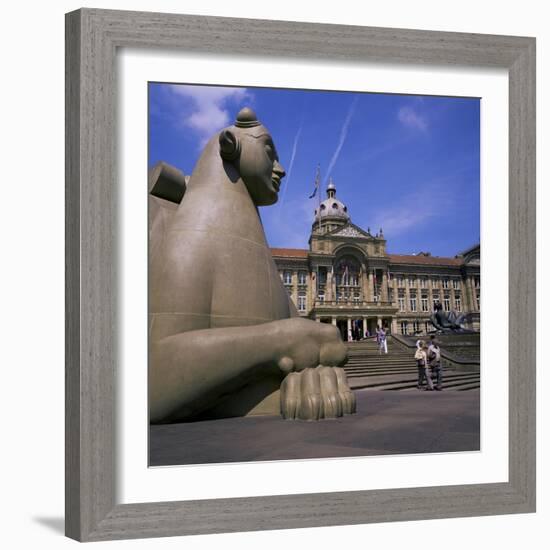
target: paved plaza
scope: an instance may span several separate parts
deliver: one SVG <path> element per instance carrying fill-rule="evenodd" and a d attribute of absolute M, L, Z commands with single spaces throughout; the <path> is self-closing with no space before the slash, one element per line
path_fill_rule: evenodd
<path fill-rule="evenodd" d="M 150 427 L 150 466 L 186 464 L 236 462 L 380 455 L 476 451 L 480 449 L 480 390 L 436 392 L 416 391 L 405 392 L 360 390 L 356 392 L 358 411 L 356 415 L 318 422 L 290 421 L 277 417 L 242 417 L 167 425 L 159 425 Z"/>

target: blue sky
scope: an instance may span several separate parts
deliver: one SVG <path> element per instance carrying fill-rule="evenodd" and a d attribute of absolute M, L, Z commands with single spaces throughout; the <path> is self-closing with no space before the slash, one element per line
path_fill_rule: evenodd
<path fill-rule="evenodd" d="M 268 240 L 271 247 L 306 248 L 318 198 L 308 199 L 313 190 L 317 163 L 321 168 L 322 200 L 326 197 L 326 185 L 331 175 L 337 189 L 337 197 L 347 205 L 353 223 L 374 233 L 383 227 L 389 253 L 406 254 L 427 251 L 440 256 L 452 256 L 478 242 L 480 237 L 480 190 L 479 186 L 480 104 L 479 99 L 405 95 L 270 89 L 266 88 L 232 88 L 149 83 L 149 167 L 162 159 L 190 175 L 206 140 L 220 129 L 231 124 L 240 108 L 247 105 L 255 110 L 259 118 L 270 131 L 287 174 L 283 180 L 277 204 L 259 209 Z"/>

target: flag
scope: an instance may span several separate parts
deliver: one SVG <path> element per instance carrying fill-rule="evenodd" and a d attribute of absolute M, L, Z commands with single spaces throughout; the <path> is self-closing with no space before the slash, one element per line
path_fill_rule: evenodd
<path fill-rule="evenodd" d="M 317 167 L 315 179 L 315 187 L 313 192 L 309 197 L 309 199 L 314 198 L 318 191 L 320 183 L 320 166 L 318 165 Z"/>

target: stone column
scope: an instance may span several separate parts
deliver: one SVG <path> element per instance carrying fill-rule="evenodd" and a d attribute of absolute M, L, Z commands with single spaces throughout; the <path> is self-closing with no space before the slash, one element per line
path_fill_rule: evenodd
<path fill-rule="evenodd" d="M 381 301 L 386 302 L 388 301 L 388 292 L 387 285 L 388 287 L 387 273 L 384 269 L 382 272 L 382 276 L 381 297 Z"/>
<path fill-rule="evenodd" d="M 347 320 L 347 332 L 346 336 L 348 341 L 350 340 L 350 333 L 352 326 L 352 321 L 350 317 L 348 317 Z"/>
<path fill-rule="evenodd" d="M 380 327 L 382 326 L 382 318 L 379 316 L 377 316 L 377 326 Z"/>
<path fill-rule="evenodd" d="M 328 301 L 332 301 L 334 298 L 332 292 L 332 272 L 328 270 L 327 271 L 327 276 L 325 288 L 326 290 L 326 295 L 325 299 Z"/>
<path fill-rule="evenodd" d="M 363 337 L 366 337 L 366 332 L 368 327 L 367 326 L 367 317 L 365 316 L 363 316 Z"/>
<path fill-rule="evenodd" d="M 467 275 L 466 280 L 466 294 L 465 292 L 466 302 L 465 307 L 469 311 L 474 311 L 474 298 L 472 288 L 472 284 L 471 277 Z"/>
<path fill-rule="evenodd" d="M 369 297 L 368 301 L 372 302 L 373 300 L 374 302 L 374 277 L 373 270 L 369 268 L 368 277 Z"/>
<path fill-rule="evenodd" d="M 363 269 L 362 270 L 362 285 L 363 301 L 367 302 L 370 301 L 369 296 L 368 274 L 368 270 L 365 268 Z"/>
<path fill-rule="evenodd" d="M 332 325 L 336 326 L 337 324 L 337 320 L 335 316 L 332 316 L 331 323 L 332 321 Z"/>

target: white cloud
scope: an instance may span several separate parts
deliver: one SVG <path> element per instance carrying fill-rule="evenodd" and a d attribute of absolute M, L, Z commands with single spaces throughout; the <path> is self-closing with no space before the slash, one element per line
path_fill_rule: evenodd
<path fill-rule="evenodd" d="M 423 131 L 427 131 L 428 127 L 428 123 L 427 119 L 412 108 L 407 106 L 405 107 L 401 107 L 398 113 L 398 120 L 404 125 L 410 128 L 417 129 Z"/>
<path fill-rule="evenodd" d="M 374 228 L 381 227 L 387 237 L 395 237 L 413 228 L 417 228 L 425 225 L 437 218 L 445 215 L 447 211 L 455 206 L 455 195 L 452 189 L 447 187 L 442 188 L 441 184 L 445 181 L 455 177 L 451 175 L 421 186 L 409 194 L 402 196 L 400 200 L 393 203 L 391 208 L 379 209 L 373 221 Z"/>
<path fill-rule="evenodd" d="M 181 123 L 192 130 L 198 135 L 201 147 L 216 132 L 232 123 L 232 118 L 236 113 L 230 112 L 227 104 L 237 104 L 242 101 L 243 105 L 235 105 L 239 109 L 244 106 L 245 101 L 249 103 L 254 99 L 252 95 L 246 88 L 235 88 L 208 86 L 171 85 L 169 89 L 177 96 L 191 101 L 192 105 L 191 112 L 187 109 L 182 110 Z"/>
<path fill-rule="evenodd" d="M 286 172 L 286 176 L 283 180 L 284 190 L 278 206 L 280 209 L 285 200 L 286 191 L 290 182 L 294 163 L 297 151 L 298 143 L 303 126 L 303 118 L 295 136 L 290 160 L 288 168 Z"/>
<path fill-rule="evenodd" d="M 356 107 L 359 96 L 357 94 L 353 100 L 351 104 L 341 129 L 339 141 L 335 151 L 331 159 L 325 175 L 323 187 L 325 185 L 337 161 L 342 148 L 348 133 L 349 126 Z"/>

